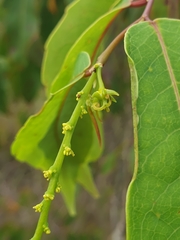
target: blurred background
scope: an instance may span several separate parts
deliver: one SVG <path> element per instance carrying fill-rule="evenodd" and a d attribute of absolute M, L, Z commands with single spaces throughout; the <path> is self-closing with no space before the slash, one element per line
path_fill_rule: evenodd
<path fill-rule="evenodd" d="M 43 177 L 41 172 L 17 161 L 10 155 L 10 146 L 17 132 L 31 114 L 36 113 L 41 107 L 45 98 L 45 90 L 40 81 L 40 73 L 45 41 L 52 30 L 63 14 L 66 6 L 72 0 L 0 0 L 0 240 L 21 240 L 30 239 L 34 232 L 38 216 L 31 207 L 40 202 L 48 184 Z M 70 217 L 60 195 L 54 199 L 50 213 L 50 227 L 53 234 L 42 237 L 43 239 L 82 240 L 125 240 L 125 199 L 127 188 L 132 176 L 133 168 L 133 137 L 130 92 L 130 79 L 128 65 L 122 43 L 120 43 L 109 59 L 103 72 L 106 87 L 113 89 L 120 93 L 117 103 L 112 105 L 111 112 L 104 115 L 105 149 L 103 155 L 100 160 L 92 165 L 95 181 L 101 194 L 99 199 L 95 200 L 79 187 L 77 194 L 77 217 Z M 129 9 L 123 12 L 112 24 L 102 45 L 106 46 L 119 32 L 140 16 L 143 8 L 138 9 Z M 159 5 L 155 5 L 153 15 L 164 14 L 166 6 L 159 11 Z M 159 4 L 165 3 L 165 0 L 160 0 Z"/>

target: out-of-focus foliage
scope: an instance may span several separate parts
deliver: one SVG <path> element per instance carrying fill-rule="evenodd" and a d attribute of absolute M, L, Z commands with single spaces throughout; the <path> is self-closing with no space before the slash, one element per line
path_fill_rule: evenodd
<path fill-rule="evenodd" d="M 35 5 L 35 1 L 27 1 L 29 0 L 22 1 L 20 0 L 14 1 L 6 0 L 1 5 L 1 36 L 0 47 L 1 89 L 5 90 L 3 96 L 1 93 L 0 98 L 4 98 L 0 102 L 3 102 L 3 105 L 0 105 L 0 109 L 5 111 L 9 100 L 15 97 L 17 98 L 22 97 L 27 101 L 31 101 L 35 95 L 39 87 L 39 69 L 41 61 L 42 50 L 39 45 L 38 21 L 39 21 L 35 11 L 34 12 Z"/>
<path fill-rule="evenodd" d="M 72 1 L 69 0 L 0 0 L 0 110 L 7 114 L 0 113 L 0 162 L 1 166 L 0 183 L 0 188 L 4 195 L 0 199 L 0 239 L 6 240 L 23 239 L 28 239 L 31 235 L 34 228 L 32 222 L 36 221 L 34 213 L 31 208 L 27 209 L 27 205 L 32 206 L 40 200 L 45 188 L 44 182 L 39 173 L 27 166 L 14 161 L 9 155 L 9 146 L 16 132 L 20 126 L 26 119 L 28 114 L 36 112 L 40 105 L 38 102 L 42 95 L 39 91 L 41 89 L 40 78 L 40 73 L 41 61 L 43 53 L 43 45 L 46 39 L 60 18 L 64 11 L 64 7 Z M 89 240 L 87 239 L 97 240 L 106 239 L 107 235 L 115 240 L 116 233 L 120 234 L 123 240 L 125 226 L 124 215 L 124 205 L 125 193 L 132 171 L 132 167 L 128 160 L 132 160 L 131 154 L 133 142 L 132 138 L 130 100 L 128 92 L 130 84 L 127 63 L 122 45 L 120 44 L 107 62 L 106 67 L 103 71 L 106 87 L 115 89 L 119 92 L 121 97 L 117 99 L 118 103 L 114 105 L 112 110 L 115 115 L 110 114 L 105 117 L 105 129 L 106 149 L 103 157 L 95 166 L 93 171 L 97 185 L 101 192 L 101 198 L 96 201 L 92 201 L 87 194 L 81 191 L 78 201 L 78 219 L 69 217 L 61 199 L 55 199 L 52 215 L 51 224 L 54 232 L 51 236 L 53 240 L 59 239 L 57 232 L 61 231 L 62 239 L 75 240 Z M 139 9 L 129 9 L 119 16 L 108 32 L 105 41 L 103 45 L 105 46 L 124 28 L 141 14 L 143 8 Z M 152 18 L 167 16 L 167 6 L 162 8 L 162 4 L 166 1 L 160 0 L 155 2 L 152 14 Z M 101 214 L 96 214 L 101 207 Z M 10 109 L 12 115 L 8 115 Z M 34 103 L 35 99 L 38 107 Z M 13 107 L 16 111 L 12 112 Z M 24 102 L 28 102 L 27 106 Z"/>
<path fill-rule="evenodd" d="M 23 99 L 28 102 L 31 102 L 37 94 L 40 87 L 40 70 L 43 51 L 43 45 L 46 39 L 60 18 L 64 11 L 66 1 L 61 0 L 57 1 L 53 0 L 20 0 L 12 1 L 10 0 L 0 1 L 0 76 L 0 111 L 6 112 L 10 103 L 15 99 Z"/>
<path fill-rule="evenodd" d="M 76 79 L 80 81 L 79 76 L 88 68 L 96 53 L 99 40 L 101 39 L 109 24 L 121 10 L 130 5 L 130 0 L 121 0 L 117 7 L 111 8 L 116 4 L 114 0 L 109 1 L 103 4 L 103 0 L 96 2 L 88 1 L 76 1 L 66 9 L 66 13 L 53 31 L 45 45 L 45 52 L 43 68 L 43 82 L 47 87 L 51 89 L 51 95 L 45 103 L 39 113 L 29 118 L 17 135 L 12 147 L 12 153 L 18 160 L 26 162 L 38 169 L 46 170 L 52 165 L 56 158 L 60 144 L 57 140 L 57 136 L 62 137 L 62 124 L 68 121 L 73 111 L 76 93 L 82 89 L 76 83 L 74 87 L 70 86 Z M 74 132 L 71 144 L 75 155 L 73 159 L 69 157 L 64 159 L 61 170 L 60 179 L 62 190 L 61 192 L 71 215 L 75 215 L 75 206 L 76 186 L 77 178 L 82 180 L 80 182 L 94 197 L 98 197 L 98 193 L 93 183 L 90 170 L 88 165 L 90 161 L 97 161 L 102 151 L 102 145 L 99 147 L 95 131 L 91 119 L 87 117 L 83 117 L 83 119 L 78 121 L 78 125 Z M 77 65 L 76 59 L 81 51 L 87 51 L 89 54 L 81 54 Z M 91 184 L 87 184 L 87 175 L 88 173 Z M 71 87 L 74 95 L 68 94 Z M 81 12 L 86 11 L 89 14 L 83 15 Z M 99 124 L 100 132 L 102 132 L 102 125 Z M 97 9 L 93 13 L 91 9 Z M 80 11 L 81 15 L 76 19 Z M 85 168 L 81 170 L 83 163 Z M 86 169 L 86 174 L 83 174 Z M 58 130 L 57 125 L 60 126 Z"/>

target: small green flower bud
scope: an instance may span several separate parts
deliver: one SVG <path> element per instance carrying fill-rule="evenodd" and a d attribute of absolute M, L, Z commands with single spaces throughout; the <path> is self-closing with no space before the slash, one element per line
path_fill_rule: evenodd
<path fill-rule="evenodd" d="M 102 68 L 103 67 L 102 63 L 98 62 L 100 63 L 96 63 L 94 66 L 95 70 L 96 69 L 100 67 Z"/>
<path fill-rule="evenodd" d="M 34 206 L 33 205 L 33 209 L 35 209 L 35 212 L 41 212 L 43 204 L 42 202 L 38 204 Z"/>
<path fill-rule="evenodd" d="M 62 126 L 62 131 L 63 129 L 62 133 L 65 134 L 67 130 L 68 131 L 72 130 L 73 127 L 68 123 L 63 123 Z"/>
<path fill-rule="evenodd" d="M 75 156 L 75 155 L 71 148 L 67 146 L 64 146 L 64 150 L 63 153 L 65 156 L 69 156 L 70 155 Z"/>
<path fill-rule="evenodd" d="M 82 116 L 88 113 L 87 112 L 84 106 L 81 106 L 81 111 L 80 118 L 84 117 Z"/>
<path fill-rule="evenodd" d="M 77 93 L 76 96 L 76 100 L 78 101 L 84 93 L 85 92 L 81 91 Z"/>
<path fill-rule="evenodd" d="M 57 192 L 55 193 L 59 193 L 61 190 L 61 186 L 57 186 L 55 191 Z"/>
<path fill-rule="evenodd" d="M 43 196 L 44 200 L 53 200 L 54 199 L 54 195 L 52 194 L 45 193 Z"/>
<path fill-rule="evenodd" d="M 50 170 L 44 171 L 43 172 L 44 178 L 47 178 L 45 179 L 50 180 L 51 177 L 53 173 L 57 172 L 54 170 L 48 169 Z"/>
<path fill-rule="evenodd" d="M 46 234 L 50 234 L 51 232 L 48 226 L 47 225 L 43 225 L 43 230 Z"/>

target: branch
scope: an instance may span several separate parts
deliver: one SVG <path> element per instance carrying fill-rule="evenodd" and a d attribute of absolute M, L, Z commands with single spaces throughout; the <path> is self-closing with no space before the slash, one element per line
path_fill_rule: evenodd
<path fill-rule="evenodd" d="M 124 36 L 126 32 L 129 28 L 130 27 L 135 24 L 143 20 L 143 17 L 140 17 L 140 18 L 136 20 L 136 21 L 131 24 L 120 33 L 108 46 L 98 58 L 97 61 L 97 63 L 101 63 L 103 66 L 111 53 L 119 43 L 124 37 Z M 85 77 L 90 76 L 94 70 L 94 65 L 92 68 L 88 69 L 85 73 Z"/>
<path fill-rule="evenodd" d="M 63 123 L 63 131 L 64 137 L 60 148 L 54 163 L 49 169 L 49 170 L 43 172 L 44 176 L 48 181 L 49 179 L 49 185 L 47 190 L 43 196 L 43 198 L 42 202 L 37 205 L 32 208 L 34 208 L 36 212 L 40 212 L 40 216 L 38 222 L 34 235 L 31 239 L 32 240 L 40 240 L 44 231 L 46 234 L 50 234 L 50 230 L 48 226 L 48 215 L 49 211 L 52 201 L 54 198 L 55 193 L 60 191 L 60 187 L 58 183 L 61 167 L 65 156 L 69 156 L 70 155 L 74 156 L 75 155 L 73 151 L 71 149 L 71 141 L 74 130 L 76 125 L 79 118 L 83 113 L 82 112 L 82 107 L 85 104 L 90 92 L 95 79 L 95 74 L 93 74 L 87 82 L 83 89 L 79 94 L 77 98 L 78 102 L 74 110 L 70 119 L 67 123 Z"/>
<path fill-rule="evenodd" d="M 152 6 L 154 2 L 154 0 L 148 0 L 146 7 L 142 15 L 142 17 L 145 19 L 143 20 L 150 21 L 152 20 L 149 18 L 150 12 L 152 8 Z"/>
<path fill-rule="evenodd" d="M 151 21 L 149 17 L 150 12 L 152 8 L 152 6 L 154 2 L 154 0 L 139 0 L 131 3 L 131 7 L 139 7 L 144 5 L 147 4 L 143 13 L 142 16 L 131 24 L 120 33 L 108 46 L 98 58 L 97 61 L 97 63 L 102 63 L 100 64 L 104 65 L 111 53 L 119 43 L 124 37 L 125 34 L 128 29 L 135 24 L 141 21 Z M 85 72 L 84 77 L 90 76 L 94 71 L 94 67 L 92 67 Z"/>

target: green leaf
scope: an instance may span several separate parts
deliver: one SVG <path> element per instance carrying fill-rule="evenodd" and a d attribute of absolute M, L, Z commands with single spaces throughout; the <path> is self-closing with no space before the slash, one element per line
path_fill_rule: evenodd
<path fill-rule="evenodd" d="M 179 67 L 180 51 L 180 21 L 167 19 L 158 19 L 152 22 L 146 22 L 140 23 L 130 28 L 126 34 L 125 39 L 125 47 L 129 60 L 131 72 L 133 120 L 134 128 L 135 166 L 133 178 L 128 190 L 127 199 L 127 239 L 133 240 L 168 239 L 170 240 L 179 239 L 180 234 L 180 230 L 179 226 L 180 222 L 180 142 L 180 75 Z"/>
<path fill-rule="evenodd" d="M 74 78 L 79 75 L 83 73 L 83 71 L 89 67 L 91 63 L 90 57 L 89 56 L 87 52 L 80 52 L 76 60 L 74 69 L 73 74 L 73 78 Z"/>
<path fill-rule="evenodd" d="M 99 197 L 99 193 L 94 183 L 90 168 L 89 167 L 87 164 L 84 164 L 80 165 L 80 166 L 78 170 L 77 181 L 77 182 L 81 184 L 94 198 L 98 198 Z"/>
<path fill-rule="evenodd" d="M 77 92 L 81 90 L 81 87 L 85 84 L 82 82 L 74 87 L 69 96 L 68 94 L 73 85 L 80 79 L 82 78 L 82 75 L 78 75 L 73 82 L 54 94 L 51 95 L 42 108 L 39 113 L 29 118 L 23 127 L 18 133 L 14 142 L 12 146 L 12 154 L 15 155 L 18 160 L 26 162 L 35 167 L 43 170 L 48 168 L 54 161 L 62 139 L 62 132 L 61 134 L 62 123 L 68 121 L 74 108 L 76 103 L 75 96 Z M 86 68 L 90 65 L 89 56 L 85 53 L 80 53 L 74 70 L 77 74 L 79 70 L 79 64 Z M 67 105 L 63 108 L 65 100 Z M 83 69 L 81 67 L 80 71 Z M 59 120 L 60 115 L 61 119 Z"/>
<path fill-rule="evenodd" d="M 69 165 L 68 161 L 64 161 L 61 172 L 59 180 L 60 183 L 62 188 L 61 191 L 62 195 L 68 210 L 70 215 L 72 216 L 76 215 L 75 197 L 76 193 L 76 183 L 75 181 L 77 173 L 78 170 L 77 165 L 74 164 L 73 161 Z"/>
<path fill-rule="evenodd" d="M 12 146 L 12 153 L 17 159 L 21 161 L 26 162 L 36 168 L 39 168 L 43 170 L 47 169 L 51 166 L 54 161 L 63 137 L 62 132 L 62 123 L 68 121 L 71 115 L 76 103 L 75 96 L 77 92 L 81 90 L 84 83 L 82 79 L 81 81 L 74 86 L 70 90 L 70 86 L 63 89 L 52 95 L 49 99 L 44 105 L 39 113 L 29 118 L 22 129 L 18 133 L 14 142 Z M 91 149 L 91 145 L 97 144 L 98 140 L 94 142 L 94 137 L 95 133 L 93 134 L 94 129 L 91 122 L 90 117 L 85 115 L 78 123 L 75 130 L 72 141 L 72 148 L 76 153 L 77 161 L 80 162 L 84 159 L 87 154 L 87 158 L 90 147 Z M 66 97 L 67 91 L 68 88 L 70 93 Z M 94 155 L 90 157 L 94 160 Z M 64 100 L 65 104 L 63 106 Z M 100 149 L 98 145 L 97 148 Z"/>
<path fill-rule="evenodd" d="M 62 188 L 61 191 L 64 200 L 70 215 L 74 216 L 75 214 L 76 216 L 76 206 L 75 202 L 76 192 L 76 187 L 77 183 L 81 184 L 94 198 L 98 198 L 99 197 L 99 193 L 96 187 L 89 167 L 87 163 L 80 164 L 75 161 L 73 157 L 69 157 L 64 160 L 61 171 L 59 181 Z"/>
<path fill-rule="evenodd" d="M 70 156 L 65 158 L 64 162 L 63 163 L 60 175 L 59 182 L 62 188 L 62 190 L 61 190 L 63 198 L 65 202 L 70 215 L 74 216 L 76 213 L 76 206 L 75 202 L 76 192 L 76 187 L 77 183 L 81 184 L 84 188 L 86 190 L 95 198 L 99 198 L 99 193 L 95 185 L 91 171 L 88 165 L 87 158 L 88 154 L 91 158 L 91 161 L 94 157 L 96 159 L 100 156 L 102 148 L 99 152 L 96 148 L 96 152 L 92 151 L 92 147 L 88 153 L 87 155 L 87 150 L 86 150 L 88 146 L 94 145 L 96 144 L 88 143 L 86 138 L 85 140 L 86 142 L 85 144 L 76 138 L 76 142 L 78 142 L 80 146 L 81 147 L 75 149 L 79 150 L 79 151 L 75 153 L 75 157 Z M 79 128 L 84 129 L 81 124 L 78 124 Z M 90 136 L 88 133 L 88 140 Z M 72 143 L 73 149 L 75 147 Z M 97 138 L 96 141 L 94 138 L 95 142 L 93 143 L 97 142 Z"/>
<path fill-rule="evenodd" d="M 94 1 L 88 0 L 85 2 L 83 0 L 79 1 L 76 1 L 70 5 L 67 9 L 66 13 L 62 19 L 52 33 L 49 38 L 46 44 L 45 48 L 46 50 L 43 62 L 42 76 L 42 80 L 45 86 L 49 89 L 53 81 L 54 85 L 51 89 L 51 92 L 55 92 L 66 85 L 72 80 L 73 70 L 76 58 L 79 52 L 86 51 L 91 55 L 91 58 L 94 58 L 96 48 L 102 35 L 112 20 L 116 17 L 119 12 L 121 8 L 127 7 L 131 1 L 129 0 L 121 0 L 118 8 L 112 9 L 111 8 L 115 1 L 113 0 L 106 1 L 102 0 L 98 1 Z M 86 15 L 81 13 L 86 12 Z"/>
<path fill-rule="evenodd" d="M 89 0 L 85 2 L 81 0 L 82 1 L 75 1 L 66 8 L 66 11 L 63 17 L 58 24 L 49 37 L 46 43 L 45 48 L 45 55 L 43 60 L 42 77 L 42 81 L 45 86 L 49 87 L 60 69 L 68 52 L 75 42 L 83 32 L 92 22 L 96 20 L 97 17 L 107 11 L 112 4 L 113 3 L 105 3 L 107 6 L 99 7 L 102 5 L 94 1 L 93 2 Z M 80 17 L 80 12 L 87 12 Z M 96 11 L 93 10 L 96 9 Z"/>

